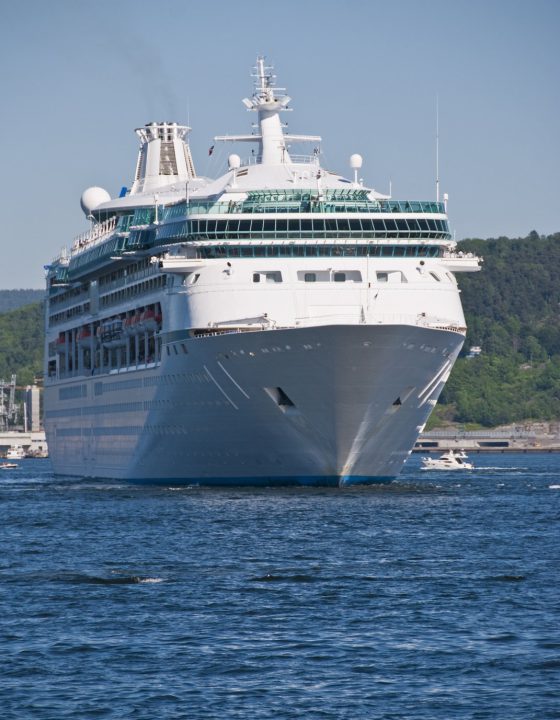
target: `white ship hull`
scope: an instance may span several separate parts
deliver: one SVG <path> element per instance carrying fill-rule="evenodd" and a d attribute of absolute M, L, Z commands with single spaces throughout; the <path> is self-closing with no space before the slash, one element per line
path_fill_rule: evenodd
<path fill-rule="evenodd" d="M 409 325 L 338 325 L 297 329 L 225 334 L 189 340 L 183 332 L 172 333 L 160 366 L 57 382 L 46 387 L 46 430 L 53 467 L 57 474 L 168 483 L 205 484 L 316 484 L 339 485 L 379 482 L 398 475 L 433 407 L 465 338 L 460 333 Z"/>
<path fill-rule="evenodd" d="M 153 122 L 135 130 L 140 142 L 133 185 L 113 199 L 100 187 L 87 188 L 80 201 L 91 228 L 47 267 L 45 367 L 45 426 L 55 473 L 160 483 L 343 485 L 384 481 L 398 475 L 434 405 L 465 339 L 465 320 L 454 273 L 479 271 L 480 259 L 455 251 L 445 201 L 394 200 L 360 181 L 361 155 L 350 156 L 353 180 L 321 167 L 320 137 L 286 134 L 280 116 L 291 100 L 275 83 L 271 69 L 260 56 L 255 67 L 253 95 L 242 103 L 257 116 L 251 135 L 216 136 L 215 141 L 255 144 L 247 161 L 235 153 L 228 156 L 227 170 L 214 179 L 197 176 L 186 139 L 191 128 L 172 122 Z M 313 143 L 313 155 L 291 156 L 291 143 Z"/>

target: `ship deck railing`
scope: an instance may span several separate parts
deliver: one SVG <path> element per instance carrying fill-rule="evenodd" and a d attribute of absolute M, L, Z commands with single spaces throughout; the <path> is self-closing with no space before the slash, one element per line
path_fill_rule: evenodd
<path fill-rule="evenodd" d="M 474 253 L 470 252 L 458 251 L 444 251 L 441 257 L 449 259 L 474 259 L 478 257 Z"/>
<path fill-rule="evenodd" d="M 319 153 L 307 154 L 295 154 L 289 153 L 290 164 L 310 164 L 319 165 Z M 241 168 L 258 164 L 262 164 L 263 155 L 259 154 L 253 154 L 242 159 Z"/>
<path fill-rule="evenodd" d="M 78 292 L 75 292 L 68 296 L 54 296 L 50 301 L 50 309 L 51 313 L 57 313 L 75 306 L 79 306 L 90 298 L 89 288 L 86 287 Z"/>
<path fill-rule="evenodd" d="M 399 325 L 413 325 L 433 329 L 450 331 L 464 334 L 467 327 L 457 324 L 454 320 L 421 313 L 415 315 L 411 314 L 395 313 L 374 313 L 368 324 Z"/>
<path fill-rule="evenodd" d="M 118 217 L 114 216 L 106 220 L 93 226 L 90 230 L 75 237 L 71 247 L 70 255 L 72 256 L 87 248 L 88 249 L 104 241 L 115 229 Z"/>
<path fill-rule="evenodd" d="M 184 201 L 161 209 L 159 215 L 160 222 L 176 218 L 184 218 L 188 216 L 214 214 L 315 213 L 362 213 L 437 214 L 446 215 L 445 203 L 430 201 L 405 201 L 382 199 L 378 200 L 369 198 L 369 191 L 364 189 L 348 189 L 316 191 L 304 190 L 288 190 L 276 191 L 272 190 L 250 191 L 244 199 L 227 201 L 190 199 L 188 204 Z"/>

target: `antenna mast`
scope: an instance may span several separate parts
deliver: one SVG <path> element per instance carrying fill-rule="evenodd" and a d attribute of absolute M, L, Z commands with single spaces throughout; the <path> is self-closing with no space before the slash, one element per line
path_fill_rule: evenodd
<path fill-rule="evenodd" d="M 439 202 L 439 138 L 439 95 L 436 95 L 436 202 Z"/>

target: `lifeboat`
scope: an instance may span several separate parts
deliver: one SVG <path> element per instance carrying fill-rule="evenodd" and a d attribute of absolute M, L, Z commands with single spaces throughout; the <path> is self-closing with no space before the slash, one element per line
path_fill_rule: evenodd
<path fill-rule="evenodd" d="M 138 325 L 139 317 L 138 315 L 134 315 L 126 318 L 123 322 L 123 332 L 128 336 L 137 334 L 140 330 Z"/>
<path fill-rule="evenodd" d="M 89 348 L 91 344 L 92 333 L 89 327 L 84 327 L 78 332 L 76 341 L 78 346 L 84 348 Z"/>
<path fill-rule="evenodd" d="M 158 315 L 154 309 L 148 309 L 140 316 L 140 323 L 143 330 L 153 332 L 157 331 L 161 325 L 161 315 Z"/>
<path fill-rule="evenodd" d="M 55 342 L 55 351 L 60 354 L 65 354 L 67 345 L 65 336 L 62 332 L 58 337 Z"/>

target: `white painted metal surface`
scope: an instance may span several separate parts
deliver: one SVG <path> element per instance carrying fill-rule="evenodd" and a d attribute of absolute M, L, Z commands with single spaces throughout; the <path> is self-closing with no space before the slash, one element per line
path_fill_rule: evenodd
<path fill-rule="evenodd" d="M 100 225 L 51 267 L 46 349 L 45 426 L 56 473 L 172 482 L 285 482 L 342 484 L 386 479 L 398 474 L 441 391 L 464 340 L 465 322 L 454 272 L 479 270 L 480 259 L 456 254 L 443 207 L 390 205 L 387 196 L 362 186 L 357 176 L 362 157 L 352 155 L 353 181 L 321 168 L 319 147 L 304 161 L 289 152 L 289 143 L 304 139 L 317 144 L 321 138 L 285 135 L 280 118 L 291 98 L 276 94 L 270 69 L 257 59 L 255 93 L 243 103 L 258 115 L 255 135 L 215 138 L 255 143 L 258 151 L 247 162 L 232 154 L 225 174 L 214 180 L 196 177 L 185 140 L 189 129 L 169 123 L 151 124 L 138 133 L 142 144 L 131 192 L 94 208 Z M 365 224 L 418 221 L 417 231 L 363 232 L 358 238 L 349 231 L 331 232 L 333 220 L 350 229 L 349 218 Z M 240 221 L 294 221 L 300 232 L 241 232 Z M 123 228 L 122 219 L 145 207 L 147 220 Z M 300 192 L 312 198 L 308 209 L 288 201 Z M 123 327 L 123 335 L 104 341 L 103 327 Z M 146 308 L 162 315 L 149 326 L 140 319 Z M 62 292 L 52 280 L 68 268 Z M 322 235 L 303 229 L 321 221 Z M 266 193 L 287 199 L 285 204 L 265 199 Z M 161 348 L 161 355 L 149 356 L 148 348 Z M 337 197 L 354 197 L 347 208 Z M 166 159 L 161 158 L 162 143 L 168 142 Z M 115 254 L 103 260 L 104 245 Z M 222 237 L 211 235 L 221 222 Z M 440 228 L 429 235 L 420 228 Z M 250 202 L 262 194 L 261 206 Z"/>

